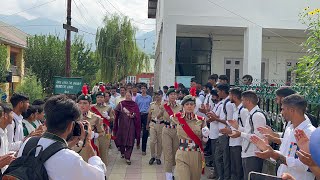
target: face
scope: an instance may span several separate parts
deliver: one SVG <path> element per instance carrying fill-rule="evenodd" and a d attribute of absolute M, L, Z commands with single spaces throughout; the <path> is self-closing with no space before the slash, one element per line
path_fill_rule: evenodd
<path fill-rule="evenodd" d="M 244 85 L 250 85 L 251 84 L 251 80 L 250 82 L 248 78 L 243 78 L 242 80 Z"/>
<path fill-rule="evenodd" d="M 125 95 L 125 99 L 128 100 L 132 100 L 132 96 L 130 92 L 126 92 Z"/>
<path fill-rule="evenodd" d="M 231 103 L 235 103 L 235 96 L 231 93 L 229 93 L 229 98 Z"/>
<path fill-rule="evenodd" d="M 225 94 L 225 92 L 221 90 L 217 89 L 217 93 L 220 98 L 224 98 Z"/>
<path fill-rule="evenodd" d="M 110 98 L 110 96 L 107 92 L 105 95 L 105 99 L 104 97 L 105 102 L 109 102 Z"/>
<path fill-rule="evenodd" d="M 12 111 L 8 113 L 3 113 L 4 120 L 7 120 L 5 121 L 9 123 L 7 124 L 12 124 L 14 115 L 13 116 L 13 111 Z"/>
<path fill-rule="evenodd" d="M 282 110 L 281 108 L 281 113 L 283 117 L 286 121 L 290 121 L 292 120 L 292 116 L 294 112 L 294 108 L 284 105 L 281 106 Z"/>
<path fill-rule="evenodd" d="M 249 101 L 248 99 L 242 97 L 241 99 L 242 101 L 243 106 L 246 108 L 248 107 Z"/>
<path fill-rule="evenodd" d="M 212 85 L 216 85 L 216 81 L 212 79 L 209 79 L 208 82 Z"/>
<path fill-rule="evenodd" d="M 101 104 L 104 103 L 104 96 L 100 96 L 100 95 L 96 97 L 96 99 L 97 103 Z"/>
<path fill-rule="evenodd" d="M 218 80 L 219 84 L 227 84 L 227 81 L 226 80 L 222 80 L 220 79 Z"/>
<path fill-rule="evenodd" d="M 127 90 L 131 91 L 132 90 L 132 86 L 127 86 Z"/>
<path fill-rule="evenodd" d="M 171 93 L 170 93 L 168 97 L 170 102 L 174 102 L 177 98 L 177 93 L 173 92 Z"/>
<path fill-rule="evenodd" d="M 111 94 L 114 95 L 116 94 L 116 89 L 111 89 Z"/>
<path fill-rule="evenodd" d="M 36 119 L 39 120 L 43 120 L 44 118 L 44 111 L 40 112 L 42 113 L 36 113 Z"/>
<path fill-rule="evenodd" d="M 89 101 L 85 100 L 80 100 L 78 103 L 78 105 L 82 113 L 84 113 L 88 112 L 90 108 L 90 104 Z"/>
<path fill-rule="evenodd" d="M 191 82 L 191 87 L 196 87 L 197 85 L 197 83 L 195 82 Z"/>
<path fill-rule="evenodd" d="M 219 102 L 219 97 L 217 96 L 211 96 L 211 98 L 212 100 L 215 104 Z"/>
<path fill-rule="evenodd" d="M 190 113 L 194 112 L 195 107 L 195 103 L 191 101 L 187 102 L 183 105 L 184 110 L 186 113 Z"/>
<path fill-rule="evenodd" d="M 147 90 L 146 87 L 141 87 L 141 91 L 142 93 L 146 93 Z"/>
<path fill-rule="evenodd" d="M 167 93 L 168 89 L 163 89 L 163 92 L 166 93 Z"/>
<path fill-rule="evenodd" d="M 20 106 L 23 112 L 26 112 L 29 106 L 29 100 L 25 100 L 27 101 L 22 101 L 20 102 Z"/>
<path fill-rule="evenodd" d="M 135 96 L 136 95 L 138 91 L 136 87 L 135 87 L 133 89 L 132 87 L 132 92 Z"/>
<path fill-rule="evenodd" d="M 125 96 L 126 92 L 127 91 L 123 88 L 121 88 L 120 91 L 120 93 L 122 97 Z"/>
<path fill-rule="evenodd" d="M 276 99 L 275 99 L 277 104 L 280 105 L 283 98 L 277 95 L 276 94 Z"/>

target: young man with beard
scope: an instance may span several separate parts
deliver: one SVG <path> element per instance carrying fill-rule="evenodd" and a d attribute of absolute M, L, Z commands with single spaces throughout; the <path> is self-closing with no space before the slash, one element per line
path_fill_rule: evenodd
<path fill-rule="evenodd" d="M 161 107 L 161 111 L 165 122 L 165 126 L 162 130 L 162 145 L 164 157 L 164 168 L 166 176 L 166 180 L 173 180 L 173 168 L 175 165 L 175 157 L 179 144 L 179 140 L 177 134 L 176 128 L 176 124 L 172 121 L 171 122 L 170 116 L 178 112 L 183 108 L 180 104 L 176 103 L 177 94 L 175 89 L 174 88 L 170 88 L 167 93 L 168 98 L 168 102 L 164 104 Z M 161 115 L 160 113 L 159 118 Z"/>
<path fill-rule="evenodd" d="M 103 125 L 105 132 L 105 136 L 103 136 L 99 137 L 99 152 L 101 155 L 100 157 L 107 167 L 107 159 L 110 145 L 111 137 L 111 132 L 110 123 L 113 122 L 114 122 L 114 113 L 112 107 L 107 105 L 104 103 L 105 97 L 105 93 L 104 93 L 100 91 L 96 93 L 96 101 L 97 103 L 91 106 L 91 111 L 93 112 L 100 117 L 104 118 L 103 119 Z"/>
<path fill-rule="evenodd" d="M 263 159 L 259 158 L 255 153 L 260 149 L 255 145 L 251 143 L 250 137 L 253 135 L 263 138 L 263 135 L 258 131 L 258 127 L 262 127 L 266 126 L 266 120 L 265 116 L 262 111 L 257 104 L 258 104 L 258 98 L 257 94 L 253 91 L 246 91 L 242 93 L 242 103 L 244 107 L 249 110 L 249 115 L 245 121 L 244 128 L 235 120 L 228 120 L 228 123 L 233 127 L 238 130 L 234 134 L 235 137 L 240 136 L 242 137 L 242 153 L 241 155 L 242 159 L 242 163 L 244 175 L 244 179 L 248 179 L 248 176 L 251 171 L 260 172 L 262 171 Z"/>
<path fill-rule="evenodd" d="M 117 96 L 115 100 L 115 105 L 117 106 L 119 103 L 120 102 L 124 100 L 125 99 L 126 89 L 123 85 L 121 88 L 120 86 L 120 96 Z"/>
<path fill-rule="evenodd" d="M 132 100 L 135 102 L 136 97 L 142 95 L 138 93 L 138 87 L 137 86 L 133 86 L 132 89 Z"/>
<path fill-rule="evenodd" d="M 117 87 L 116 86 L 112 86 L 110 92 L 111 94 L 110 99 L 111 103 L 113 103 L 116 107 L 116 98 L 121 95 L 118 93 L 117 92 Z"/>
<path fill-rule="evenodd" d="M 103 128 L 103 122 L 101 117 L 90 111 L 91 99 L 91 97 L 87 95 L 81 94 L 78 98 L 77 102 L 80 109 L 82 115 L 81 117 L 81 121 L 87 121 L 90 123 L 92 131 L 93 131 L 93 139 L 91 140 L 91 144 L 97 153 L 104 163 L 107 163 L 106 147 L 105 147 L 107 143 L 107 140 L 105 132 Z M 89 154 L 84 150 L 82 149 L 82 145 L 74 151 L 79 152 L 80 156 L 86 161 L 88 161 L 89 157 L 87 155 Z"/>

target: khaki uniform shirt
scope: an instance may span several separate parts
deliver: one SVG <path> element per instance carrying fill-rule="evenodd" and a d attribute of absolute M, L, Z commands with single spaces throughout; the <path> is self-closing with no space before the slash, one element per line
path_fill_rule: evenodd
<path fill-rule="evenodd" d="M 175 103 L 171 104 L 170 102 L 165 102 L 167 103 L 163 103 L 163 105 L 161 105 L 161 110 L 163 114 L 163 119 L 168 122 L 170 122 L 171 125 L 175 125 L 177 123 L 172 122 L 170 118 L 170 116 L 167 112 L 164 107 L 164 104 L 166 104 L 169 105 L 172 110 L 174 114 L 177 113 L 182 110 L 182 106 L 179 104 Z"/>
<path fill-rule="evenodd" d="M 161 103 L 153 102 L 150 105 L 150 107 L 149 112 L 151 116 L 151 120 L 155 120 L 159 121 L 163 120 L 163 114 L 161 112 L 161 106 L 164 105 L 160 102 Z"/>
<path fill-rule="evenodd" d="M 107 120 L 111 121 L 109 122 L 113 122 L 115 117 L 114 112 L 111 106 L 108 105 L 104 103 L 103 105 L 94 104 L 93 107 L 94 107 L 99 111 L 101 115 L 104 115 L 106 111 L 107 112 L 109 117 L 111 118 Z"/>

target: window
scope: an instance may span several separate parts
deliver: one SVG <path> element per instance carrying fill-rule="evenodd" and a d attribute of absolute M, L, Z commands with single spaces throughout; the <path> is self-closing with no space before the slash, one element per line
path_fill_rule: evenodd
<path fill-rule="evenodd" d="M 136 83 L 136 76 L 127 76 L 126 81 L 126 83 Z"/>

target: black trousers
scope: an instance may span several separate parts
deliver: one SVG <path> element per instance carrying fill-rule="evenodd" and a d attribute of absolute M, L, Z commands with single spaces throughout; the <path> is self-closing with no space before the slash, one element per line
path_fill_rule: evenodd
<path fill-rule="evenodd" d="M 213 167 L 216 173 L 216 171 L 217 171 L 215 154 L 216 150 L 216 143 L 217 139 L 210 139 L 211 143 L 211 148 L 212 152 L 211 159 Z"/>
<path fill-rule="evenodd" d="M 148 113 L 140 113 L 141 119 L 142 134 L 142 152 L 146 152 L 147 145 L 148 135 L 149 137 L 149 132 L 146 128 L 147 124 Z"/>
<path fill-rule="evenodd" d="M 263 163 L 263 159 L 261 159 L 257 157 L 250 157 L 246 158 L 243 158 L 242 161 L 244 176 L 244 180 L 247 180 L 250 172 L 252 171 L 261 173 L 262 171 Z"/>
<path fill-rule="evenodd" d="M 216 160 L 217 173 L 220 179 L 218 180 L 229 180 L 231 179 L 230 166 L 230 156 L 229 141 L 229 137 L 225 135 L 222 135 L 221 137 L 220 135 L 216 142 L 216 150 L 215 154 Z"/>
<path fill-rule="evenodd" d="M 232 146 L 234 147 L 230 147 L 230 153 L 231 171 L 231 179 L 234 180 L 243 180 L 243 172 L 242 161 L 241 154 L 242 150 L 242 146 Z"/>

